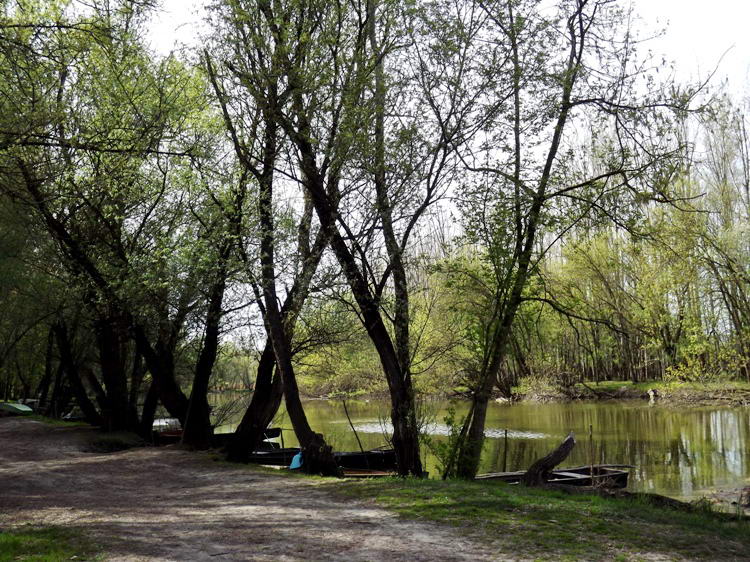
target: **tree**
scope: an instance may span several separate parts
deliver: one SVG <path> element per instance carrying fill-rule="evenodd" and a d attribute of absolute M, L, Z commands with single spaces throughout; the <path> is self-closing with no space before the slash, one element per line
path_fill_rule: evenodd
<path fill-rule="evenodd" d="M 476 174 L 472 187 L 461 192 L 470 240 L 481 248 L 493 278 L 493 302 L 483 321 L 482 359 L 472 388 L 472 404 L 462 432 L 464 438 L 457 458 L 456 475 L 472 479 L 478 466 L 488 401 L 507 352 L 515 318 L 523 302 L 540 298 L 526 292 L 541 254 L 576 223 L 598 214 L 620 221 L 623 213 L 611 204 L 629 200 L 631 205 L 648 199 L 667 200 L 664 189 L 677 168 L 673 164 L 680 154 L 674 135 L 670 135 L 671 113 L 683 111 L 690 96 L 672 98 L 650 81 L 635 55 L 635 43 L 626 16 L 612 1 L 573 0 L 558 2 L 556 16 L 547 16 L 539 2 L 477 2 L 488 18 L 485 38 L 496 47 L 484 71 L 497 77 L 495 88 L 487 92 L 486 102 L 476 119 L 484 119 L 487 135 L 477 136 L 464 152 L 465 166 Z M 593 148 L 599 156 L 595 166 L 587 166 L 576 157 L 572 127 L 588 122 Z"/>
<path fill-rule="evenodd" d="M 148 4 L 126 2 L 89 8 L 70 1 L 53 5 L 45 12 L 32 3 L 19 3 L 8 26 L 13 35 L 3 42 L 2 70 L 9 103 L 14 105 L 3 128 L 3 170 L 5 191 L 19 203 L 28 206 L 56 244 L 69 281 L 81 291 L 97 341 L 103 425 L 113 429 L 126 428 L 150 433 L 157 396 L 174 416 L 186 424 L 187 441 L 205 448 L 211 431 L 206 394 L 217 345 L 221 304 L 229 268 L 227 261 L 232 241 L 213 234 L 229 230 L 215 228 L 205 193 L 190 186 L 201 185 L 201 177 L 186 156 L 199 160 L 196 122 L 211 122 L 199 114 L 204 93 L 200 81 L 173 58 L 152 63 L 137 36 Z M 206 316 L 206 336 L 197 363 L 190 400 L 184 395 L 174 373 L 174 353 L 188 317 L 204 309 Z M 135 414 L 144 378 L 143 359 L 153 378 L 142 419 Z M 59 343 L 73 341 L 62 325 L 56 332 Z M 79 386 L 79 402 L 88 396 Z M 75 362 L 67 361 L 69 378 Z M 48 92 L 40 98 L 34 92 Z"/>
<path fill-rule="evenodd" d="M 253 274 L 249 254 L 244 246 L 241 250 L 265 324 L 267 341 L 260 360 L 253 399 L 229 451 L 230 458 L 240 460 L 259 443 L 266 426 L 278 408 L 279 384 L 273 382 L 271 353 L 279 373 L 288 413 L 303 452 L 304 470 L 314 473 L 337 474 L 338 470 L 330 448 L 319 433 L 314 432 L 308 423 L 301 403 L 292 361 L 292 339 L 297 319 L 308 293 L 310 285 L 327 243 L 327 237 L 323 231 L 312 233 L 312 206 L 306 197 L 297 229 L 297 262 L 293 269 L 292 284 L 285 297 L 284 305 L 279 306 L 277 288 L 277 250 L 281 236 L 277 224 L 274 193 L 277 189 L 276 170 L 280 165 L 283 146 L 274 113 L 285 96 L 280 78 L 279 53 L 273 49 L 266 53 L 256 50 L 253 41 L 270 39 L 263 29 L 261 13 L 250 14 L 236 5 L 213 7 L 222 31 L 218 51 L 226 70 L 219 75 L 207 50 L 204 54 L 204 62 L 239 166 L 258 186 L 257 203 L 260 273 L 259 278 Z M 239 225 L 234 231 L 240 241 L 245 234 Z"/>

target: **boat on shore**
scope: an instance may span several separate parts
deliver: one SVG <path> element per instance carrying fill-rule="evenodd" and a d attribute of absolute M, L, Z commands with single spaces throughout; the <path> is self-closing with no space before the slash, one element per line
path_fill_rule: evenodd
<path fill-rule="evenodd" d="M 183 430 L 180 426 L 178 420 L 174 420 L 170 418 L 160 420 L 156 420 L 153 427 L 152 440 L 155 445 L 165 445 L 178 443 L 182 440 Z M 264 433 L 263 441 L 261 443 L 261 449 L 279 448 L 278 443 L 269 440 L 281 436 L 281 428 L 267 428 Z M 212 436 L 212 442 L 215 447 L 225 447 L 235 434 L 232 432 L 227 433 L 217 433 Z"/>
<path fill-rule="evenodd" d="M 0 417 L 7 416 L 20 416 L 29 415 L 33 413 L 33 409 L 26 405 L 21 403 L 13 402 L 0 402 Z"/>
<path fill-rule="evenodd" d="M 375 449 L 370 451 L 344 452 L 334 452 L 334 456 L 338 465 L 343 469 L 362 470 L 369 470 L 389 472 L 395 471 L 397 466 L 395 451 L 391 449 Z M 296 448 L 283 448 L 268 450 L 257 450 L 251 453 L 248 460 L 252 463 L 273 466 L 289 466 L 294 456 L 299 453 L 301 449 Z"/>
<path fill-rule="evenodd" d="M 626 488 L 628 482 L 629 472 L 622 468 L 632 468 L 628 465 L 590 465 L 577 467 L 556 469 L 551 471 L 546 482 L 550 484 L 587 487 L 598 487 L 618 489 Z M 515 472 L 502 472 L 477 475 L 475 480 L 490 480 L 504 482 L 510 484 L 518 484 L 527 471 L 517 471 Z"/>

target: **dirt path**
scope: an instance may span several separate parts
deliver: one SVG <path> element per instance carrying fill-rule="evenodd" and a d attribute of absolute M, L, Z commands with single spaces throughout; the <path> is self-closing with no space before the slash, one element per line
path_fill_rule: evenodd
<path fill-rule="evenodd" d="M 455 530 L 431 524 L 403 521 L 387 511 L 359 502 L 342 499 L 316 487 L 314 482 L 280 477 L 210 461 L 208 456 L 172 448 L 141 448 L 110 454 L 82 452 L 82 447 L 93 437 L 93 429 L 56 427 L 27 419 L 0 418 L 0 528 L 26 524 L 70 526 L 81 530 L 103 548 L 105 559 L 114 561 L 285 560 L 383 560 L 394 561 L 437 560 L 484 560 L 505 557 L 457 534 Z"/>

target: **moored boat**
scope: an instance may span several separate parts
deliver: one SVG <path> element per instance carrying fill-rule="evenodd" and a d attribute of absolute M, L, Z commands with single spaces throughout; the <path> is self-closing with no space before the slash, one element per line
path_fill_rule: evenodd
<path fill-rule="evenodd" d="M 626 488 L 630 472 L 621 468 L 629 468 L 625 465 L 594 465 L 551 470 L 546 483 L 552 484 L 576 486 L 590 486 L 612 488 Z M 525 470 L 515 472 L 505 472 L 481 474 L 476 476 L 476 480 L 490 480 L 499 481 L 511 484 L 518 484 L 525 474 Z"/>
<path fill-rule="evenodd" d="M 376 449 L 362 452 L 334 452 L 334 456 L 339 466 L 344 469 L 361 470 L 392 471 L 396 469 L 396 458 L 394 449 Z M 294 456 L 300 452 L 300 448 L 281 448 L 270 450 L 256 450 L 249 456 L 249 462 L 259 464 L 278 466 L 289 466 Z"/>
<path fill-rule="evenodd" d="M 0 416 L 16 416 L 29 415 L 33 413 L 33 409 L 26 405 L 21 403 L 9 402 L 0 402 Z"/>
<path fill-rule="evenodd" d="M 165 423 L 173 421 L 170 419 L 155 421 L 152 436 L 154 444 L 159 445 L 166 445 L 180 442 L 182 438 L 183 432 L 178 420 L 174 420 L 176 423 Z M 267 428 L 264 434 L 264 438 L 260 446 L 261 450 L 279 448 L 278 443 L 269 440 L 273 438 L 279 437 L 281 433 L 281 428 Z M 233 432 L 227 433 L 217 433 L 212 436 L 213 445 L 217 447 L 222 447 L 226 446 L 233 436 Z"/>

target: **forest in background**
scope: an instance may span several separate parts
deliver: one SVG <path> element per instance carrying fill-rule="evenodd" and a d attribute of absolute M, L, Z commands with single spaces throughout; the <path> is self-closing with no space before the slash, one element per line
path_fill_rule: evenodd
<path fill-rule="evenodd" d="M 449 472 L 466 478 L 476 473 L 488 401 L 497 394 L 508 396 L 519 380 L 591 381 L 606 380 L 750 381 L 750 222 L 750 160 L 745 103 L 697 85 L 673 83 L 662 61 L 647 56 L 627 7 L 610 0 L 559 0 L 553 8 L 532 0 L 392 1 L 208 1 L 201 45 L 160 57 L 149 49 L 144 35 L 155 4 L 149 1 L 0 1 L 0 10 L 0 399 L 38 399 L 41 411 L 59 417 L 75 405 L 92 424 L 149 434 L 159 407 L 181 421 L 188 445 L 208 447 L 216 420 L 207 396 L 211 390 L 254 390 L 228 455 L 237 461 L 256 444 L 283 400 L 312 472 L 336 472 L 325 438 L 308 425 L 299 395 L 388 394 L 400 473 L 421 474 L 416 396 L 459 393 L 472 401 Z"/>

